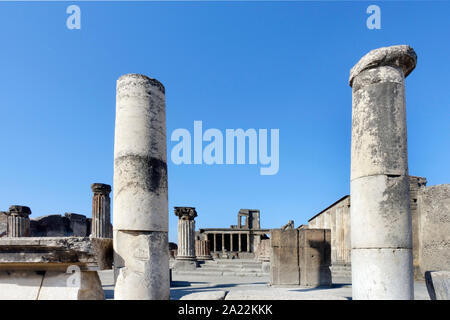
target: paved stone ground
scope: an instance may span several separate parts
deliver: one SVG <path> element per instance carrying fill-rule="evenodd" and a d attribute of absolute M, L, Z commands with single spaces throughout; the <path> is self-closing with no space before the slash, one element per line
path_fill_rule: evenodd
<path fill-rule="evenodd" d="M 257 277 L 207 276 L 181 275 L 173 274 L 173 284 L 171 288 L 171 299 L 178 300 L 182 299 L 199 300 L 277 300 L 347 300 L 351 299 L 351 284 L 345 283 L 335 283 L 332 288 L 312 288 L 290 287 L 278 288 L 268 286 L 269 277 Z M 107 299 L 113 299 L 113 274 L 111 270 L 99 271 L 99 273 Z M 415 300 L 429 300 L 425 282 L 415 282 Z"/>

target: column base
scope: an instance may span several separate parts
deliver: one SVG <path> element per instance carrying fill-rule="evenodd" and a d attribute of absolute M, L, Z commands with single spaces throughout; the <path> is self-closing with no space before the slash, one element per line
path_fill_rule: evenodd
<path fill-rule="evenodd" d="M 198 256 L 197 255 L 196 260 L 212 260 L 212 256 L 210 255 L 208 256 Z"/>
<path fill-rule="evenodd" d="M 178 259 L 178 257 L 173 265 L 174 272 L 175 271 L 184 271 L 195 270 L 197 267 L 198 266 L 197 261 L 193 260 L 183 259 Z"/>

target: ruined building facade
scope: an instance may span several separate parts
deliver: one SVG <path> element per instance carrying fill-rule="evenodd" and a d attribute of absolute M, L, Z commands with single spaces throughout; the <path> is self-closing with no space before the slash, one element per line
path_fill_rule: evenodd
<path fill-rule="evenodd" d="M 196 236 L 197 240 L 209 240 L 210 250 L 211 255 L 216 258 L 243 258 L 247 259 L 251 258 L 255 258 L 255 252 L 258 248 L 262 240 L 269 239 L 270 231 L 269 229 L 261 229 L 260 224 L 260 211 L 253 209 L 241 209 L 238 214 L 238 221 L 237 225 L 231 225 L 230 228 L 209 228 L 199 229 Z"/>
<path fill-rule="evenodd" d="M 441 185 L 426 187 L 427 180 L 423 177 L 410 176 L 410 204 L 412 220 L 413 255 L 414 275 L 416 279 L 423 279 L 424 271 L 446 269 L 450 263 L 450 185 Z M 350 209 L 351 201 L 350 196 L 346 195 L 308 220 L 308 228 L 315 229 L 331 229 L 331 258 L 332 270 L 346 268 L 350 273 L 351 267 L 351 247 Z"/>

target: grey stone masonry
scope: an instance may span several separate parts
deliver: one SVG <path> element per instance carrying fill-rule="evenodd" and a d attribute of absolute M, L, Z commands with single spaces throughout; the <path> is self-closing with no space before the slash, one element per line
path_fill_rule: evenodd
<path fill-rule="evenodd" d="M 115 299 L 150 300 L 162 300 L 169 299 L 169 286 L 168 223 L 168 193 L 167 170 L 165 89 L 159 81 L 140 74 L 127 74 L 117 79 L 116 98 L 116 117 L 115 128 L 113 204 L 114 208 L 113 225 L 114 259 L 116 283 L 115 288 Z"/>
<path fill-rule="evenodd" d="M 352 130 L 351 153 L 351 207 L 352 283 L 353 299 L 413 299 L 412 230 L 408 168 L 405 90 L 405 77 L 410 74 L 416 65 L 417 57 L 413 49 L 406 45 L 379 48 L 368 53 L 351 69 L 349 82 L 352 89 Z"/>
<path fill-rule="evenodd" d="M 29 207 L 17 205 L 12 205 L 9 209 L 7 221 L 7 237 L 30 237 L 30 222 L 29 215 L 32 213 Z"/>
<path fill-rule="evenodd" d="M 98 238 L 112 238 L 112 234 L 110 218 L 110 198 L 111 186 L 106 184 L 95 183 L 90 186 L 93 192 L 92 213 L 92 227 L 91 236 Z"/>

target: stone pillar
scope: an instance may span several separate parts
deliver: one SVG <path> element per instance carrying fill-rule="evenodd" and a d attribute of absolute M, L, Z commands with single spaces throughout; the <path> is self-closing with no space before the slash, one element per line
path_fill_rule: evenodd
<path fill-rule="evenodd" d="M 90 186 L 93 192 L 92 213 L 92 219 L 91 236 L 97 238 L 112 238 L 112 234 L 110 218 L 110 198 L 109 194 L 111 191 L 111 186 L 106 184 L 95 183 Z"/>
<path fill-rule="evenodd" d="M 115 291 L 115 299 L 169 299 L 168 215 L 168 200 L 166 135 L 165 90 L 162 84 L 158 81 L 139 74 L 126 74 L 117 80 L 114 158 L 114 181 L 113 194 L 114 214 L 113 219 L 114 259 L 116 280 Z"/>
<path fill-rule="evenodd" d="M 194 220 L 197 215 L 195 208 L 189 207 L 175 207 L 175 215 L 179 217 L 178 224 L 178 249 L 177 260 L 195 260 L 195 220 Z"/>
<path fill-rule="evenodd" d="M 242 252 L 242 239 L 241 241 L 242 234 L 240 233 L 238 233 L 238 251 L 241 252 Z"/>
<path fill-rule="evenodd" d="M 250 252 L 250 235 L 248 232 L 246 235 L 247 239 L 247 244 L 246 242 L 247 246 L 247 252 Z"/>
<path fill-rule="evenodd" d="M 230 233 L 230 252 L 233 252 L 234 251 L 233 247 L 234 249 L 233 244 L 233 233 Z"/>
<path fill-rule="evenodd" d="M 413 299 L 412 244 L 407 149 L 405 91 L 405 79 L 415 67 L 417 58 L 413 49 L 405 45 L 375 49 L 361 59 L 351 70 L 350 79 L 353 95 L 351 157 L 351 228 L 352 254 L 352 281 L 353 299 Z"/>
<path fill-rule="evenodd" d="M 210 241 L 208 240 L 195 240 L 195 246 L 196 258 L 199 260 L 211 260 L 212 258 L 211 254 L 210 253 Z"/>
<path fill-rule="evenodd" d="M 31 213 L 30 207 L 16 205 L 12 205 L 9 209 L 7 220 L 7 237 L 30 237 L 30 221 L 29 216 Z"/>
<path fill-rule="evenodd" d="M 226 252 L 225 251 L 225 240 L 224 233 L 221 234 L 222 240 L 222 253 Z"/>

